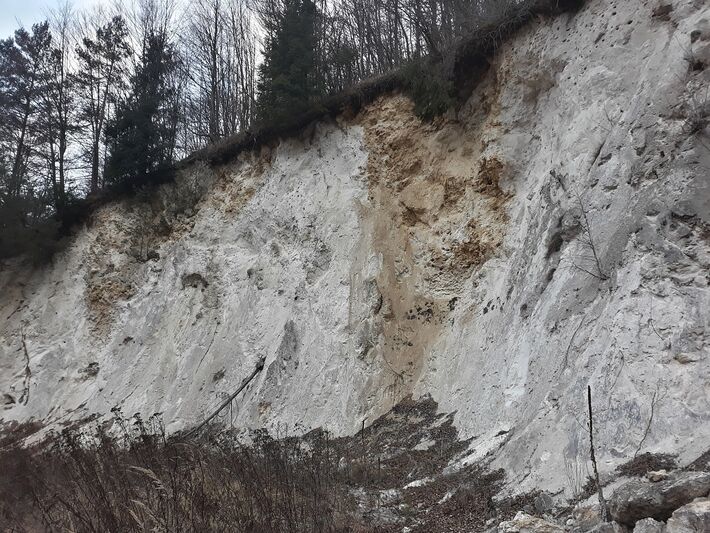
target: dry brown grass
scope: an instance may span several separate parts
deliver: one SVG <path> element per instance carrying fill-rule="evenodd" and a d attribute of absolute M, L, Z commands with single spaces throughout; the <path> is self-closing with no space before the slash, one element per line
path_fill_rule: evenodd
<path fill-rule="evenodd" d="M 334 439 L 324 431 L 314 431 L 300 438 L 273 439 L 261 431 L 251 434 L 249 445 L 241 444 L 232 433 L 213 429 L 200 440 L 166 436 L 159 420 L 122 419 L 117 413 L 111 437 L 100 428 L 90 431 L 70 430 L 27 448 L 20 443 L 38 429 L 36 425 L 12 428 L 0 453 L 0 532 L 57 531 L 126 533 L 144 531 L 167 532 L 395 532 L 407 524 L 415 531 L 481 531 L 488 519 L 506 520 L 525 502 L 494 502 L 504 478 L 503 471 L 489 472 L 475 466 L 444 475 L 441 471 L 468 447 L 458 440 L 451 415 L 438 414 L 436 402 L 427 397 L 417 401 L 407 399 L 355 436 Z M 422 485 L 404 488 L 409 482 L 425 479 Z M 453 495 L 441 503 L 446 493 Z"/>
<path fill-rule="evenodd" d="M 48 446 L 30 448 L 12 447 L 0 453 L 0 466 L 4 472 L 0 486 L 0 530 L 7 531 L 131 532 L 136 531 L 192 532 L 227 531 L 262 532 L 301 531 L 353 531 L 350 519 L 345 519 L 349 501 L 336 475 L 336 460 L 326 435 L 316 433 L 305 439 L 278 441 L 257 433 L 253 446 L 239 446 L 232 442 L 199 441 L 183 442 L 166 438 L 163 432 L 139 422 L 125 428 L 122 438 L 112 438 L 100 430 L 90 433 L 66 432 Z"/>

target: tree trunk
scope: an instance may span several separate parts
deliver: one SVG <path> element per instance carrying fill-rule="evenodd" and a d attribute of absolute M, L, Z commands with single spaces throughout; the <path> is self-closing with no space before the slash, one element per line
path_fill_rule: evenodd
<path fill-rule="evenodd" d="M 91 172 L 90 191 L 93 193 L 97 192 L 99 188 L 99 151 L 100 149 L 99 142 L 95 139 L 92 145 L 91 160 L 92 158 L 91 168 Z"/>
<path fill-rule="evenodd" d="M 12 175 L 12 182 L 11 193 L 15 196 L 19 196 L 21 191 L 22 176 L 21 176 L 23 156 L 25 148 L 25 141 L 31 106 L 30 99 L 28 96 L 25 104 L 22 124 L 13 164 Z"/>

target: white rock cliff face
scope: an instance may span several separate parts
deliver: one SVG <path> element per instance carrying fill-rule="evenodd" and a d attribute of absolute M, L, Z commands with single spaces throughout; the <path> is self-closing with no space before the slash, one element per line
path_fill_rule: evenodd
<path fill-rule="evenodd" d="M 430 125 L 419 122 L 405 96 L 384 96 L 355 117 L 317 125 L 302 135 L 220 167 L 192 166 L 151 198 L 126 201 L 102 208 L 51 266 L 36 272 L 12 263 L 0 271 L 0 391 L 6 404 L 0 416 L 5 421 L 34 419 L 57 425 L 119 407 L 125 415 L 159 413 L 172 431 L 199 423 L 265 358 L 265 367 L 221 421 L 239 426 L 262 427 L 284 434 L 321 426 L 340 434 L 357 431 L 407 396 L 431 395 L 445 413 L 454 411 L 461 438 L 472 438 L 468 461 L 486 458 L 507 471 L 511 486 L 578 492 L 587 477 L 586 387 L 592 385 L 600 467 L 607 472 L 639 451 L 678 453 L 682 463 L 709 449 L 710 435 L 710 137 L 706 119 L 710 104 L 710 7 L 702 0 L 667 1 L 673 10 L 657 10 L 657 2 L 592 0 L 577 14 L 536 21 L 502 46 L 488 72 L 463 107 Z"/>

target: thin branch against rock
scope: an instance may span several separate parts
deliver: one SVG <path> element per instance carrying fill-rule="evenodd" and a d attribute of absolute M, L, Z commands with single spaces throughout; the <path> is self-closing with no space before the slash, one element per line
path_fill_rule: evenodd
<path fill-rule="evenodd" d="M 583 228 L 588 239 L 585 243 L 591 250 L 597 270 L 597 275 L 587 272 L 601 280 L 607 280 L 608 276 L 605 274 L 600 261 L 594 241 L 591 229 L 588 213 L 580 194 L 577 191 L 576 198 L 582 214 L 583 222 Z"/>
<path fill-rule="evenodd" d="M 554 170 L 549 173 L 557 182 L 570 199 L 574 198 L 579 207 L 581 214 L 581 224 L 584 238 L 580 236 L 578 240 L 591 251 L 591 257 L 587 257 L 595 264 L 596 273 L 572 261 L 573 267 L 601 281 L 605 281 L 609 279 L 602 266 L 593 236 L 588 210 L 583 202 L 581 194 L 576 190 L 573 196 L 564 181 L 565 176 Z"/>
<path fill-rule="evenodd" d="M 18 402 L 23 405 L 27 405 L 30 395 L 30 383 L 32 374 L 30 366 L 30 357 L 28 351 L 24 329 L 21 326 L 21 340 L 25 361 L 25 365 L 23 383 L 23 392 Z"/>
<path fill-rule="evenodd" d="M 651 426 L 653 421 L 656 402 L 658 390 L 655 390 L 652 396 L 651 402 L 651 406 L 650 415 L 647 422 L 643 436 L 638 445 L 636 449 L 633 457 L 636 458 L 649 434 Z"/>
<path fill-rule="evenodd" d="M 569 363 L 569 356 L 574 342 L 578 333 L 582 327 L 585 323 L 585 316 L 582 316 L 578 325 L 571 337 L 567 348 L 564 356 L 562 371 L 566 369 Z M 589 319 L 586 324 L 588 326 L 599 319 L 602 315 L 604 310 L 603 306 L 598 315 Z"/>
<path fill-rule="evenodd" d="M 573 333 L 570 339 L 565 355 L 563 363 L 563 372 L 567 368 L 569 356 L 572 346 L 577 335 L 584 323 L 584 315 L 580 320 L 580 321 L 577 327 Z"/>
<path fill-rule="evenodd" d="M 602 521 L 607 522 L 609 521 L 609 513 L 605 498 L 604 498 L 602 486 L 600 480 L 595 454 L 593 435 L 593 423 L 592 400 L 591 386 L 589 384 L 587 388 L 589 422 L 588 424 L 590 444 L 590 456 L 593 467 L 599 502 Z"/>
<path fill-rule="evenodd" d="M 264 369 L 265 360 L 263 357 L 259 359 L 255 368 L 251 375 L 245 378 L 237 390 L 232 394 L 213 412 L 199 425 L 185 434 L 185 438 L 195 435 L 201 430 L 222 411 L 231 404 L 231 403 L 241 391 L 245 389 L 250 382 Z"/>
<path fill-rule="evenodd" d="M 652 395 L 650 409 L 650 414 L 642 438 L 639 443 L 633 457 L 636 458 L 642 448 L 644 443 L 648 437 L 652 425 L 657 404 L 662 399 L 662 395 L 659 394 L 660 390 L 660 381 L 656 386 L 656 387 Z"/>
<path fill-rule="evenodd" d="M 216 336 L 216 334 L 219 328 L 220 324 L 221 323 L 217 322 L 214 329 L 211 339 L 208 345 L 199 362 L 195 371 L 199 370 L 207 355 L 210 351 L 214 343 Z"/>
<path fill-rule="evenodd" d="M 384 353 L 382 353 L 382 358 L 386 364 L 387 365 L 387 369 L 395 376 L 397 381 L 401 381 L 403 384 L 404 380 L 405 371 L 400 372 L 397 372 L 392 365 L 387 359 Z"/>
<path fill-rule="evenodd" d="M 621 363 L 618 370 L 615 375 L 612 384 L 606 389 L 609 391 L 608 404 L 607 408 L 610 408 L 613 396 L 614 390 L 624 368 L 625 360 L 623 352 L 619 352 L 620 356 Z"/>

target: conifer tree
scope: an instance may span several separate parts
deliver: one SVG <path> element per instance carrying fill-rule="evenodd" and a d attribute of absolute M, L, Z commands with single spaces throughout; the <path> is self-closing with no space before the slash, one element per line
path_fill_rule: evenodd
<path fill-rule="evenodd" d="M 51 53 L 43 71 L 43 90 L 41 94 L 38 127 L 42 132 L 42 148 L 39 154 L 46 168 L 48 185 L 51 189 L 52 200 L 56 212 L 61 213 L 68 205 L 74 197 L 69 177 L 69 166 L 72 160 L 70 149 L 73 134 L 77 132 L 75 121 L 76 93 L 70 69 L 71 61 L 71 40 L 72 14 L 71 5 L 66 3 L 53 13 Z"/>
<path fill-rule="evenodd" d="M 127 100 L 119 105 L 115 119 L 108 125 L 106 133 L 109 151 L 105 172 L 107 184 L 134 184 L 149 173 L 165 168 L 172 162 L 174 154 L 178 114 L 177 93 L 173 76 L 178 66 L 177 56 L 166 36 L 165 32 L 151 32 L 147 37 L 141 59 L 131 80 L 131 88 Z"/>
<path fill-rule="evenodd" d="M 41 165 L 36 156 L 45 137 L 42 125 L 38 118 L 42 95 L 46 90 L 46 80 L 43 75 L 50 58 L 52 37 L 47 23 L 35 24 L 30 32 L 22 28 L 16 31 L 13 38 L 0 41 L 0 257 L 11 255 L 10 250 L 25 250 L 34 233 L 34 227 L 40 219 L 50 212 L 51 196 L 47 194 L 46 184 L 43 178 Z"/>
<path fill-rule="evenodd" d="M 315 78 L 316 68 L 315 34 L 317 10 L 313 0 L 285 0 L 282 9 L 270 14 L 264 21 L 267 32 L 263 63 L 260 68 L 259 77 L 259 87 L 258 116 L 263 121 L 275 121 L 302 111 L 318 96 L 318 84 Z"/>
<path fill-rule="evenodd" d="M 21 196 L 29 178 L 30 157 L 39 131 L 35 126 L 39 98 L 43 90 L 43 72 L 50 56 L 51 34 L 47 23 L 33 25 L 31 33 L 22 28 L 16 31 L 14 37 L 0 42 L 0 109 L 2 116 L 1 123 L 3 144 L 10 160 L 8 166 L 8 174 L 5 181 L 5 193 L 11 196 Z"/>

